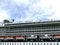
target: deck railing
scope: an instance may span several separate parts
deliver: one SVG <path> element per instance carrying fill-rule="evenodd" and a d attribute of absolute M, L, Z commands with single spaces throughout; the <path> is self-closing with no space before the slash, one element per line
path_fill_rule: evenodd
<path fill-rule="evenodd" d="M 0 42 L 0 45 L 60 45 L 60 42 Z"/>

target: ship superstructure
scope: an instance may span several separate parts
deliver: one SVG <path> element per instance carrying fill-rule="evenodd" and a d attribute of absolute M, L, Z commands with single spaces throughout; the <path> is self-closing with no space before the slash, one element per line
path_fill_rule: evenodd
<path fill-rule="evenodd" d="M 28 41 L 50 41 L 55 40 L 56 41 L 60 40 L 60 21 L 46 21 L 42 22 L 37 22 L 23 23 L 2 23 L 2 25 L 0 25 L 0 40 L 5 40 L 3 41 L 11 40 L 15 41 L 15 40 Z"/>

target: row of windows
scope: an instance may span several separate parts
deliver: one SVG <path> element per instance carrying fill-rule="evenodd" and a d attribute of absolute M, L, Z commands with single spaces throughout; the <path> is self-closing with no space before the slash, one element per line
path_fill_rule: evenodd
<path fill-rule="evenodd" d="M 53 29 L 60 28 L 60 26 L 56 26 L 52 27 L 31 27 L 27 28 L 29 27 L 25 28 L 18 28 L 20 27 L 10 28 L 10 31 L 12 29 L 17 30 L 21 29 L 19 30 L 24 30 L 24 29 L 28 30 L 31 29 L 29 30 L 34 29 Z"/>
<path fill-rule="evenodd" d="M 2 30 L 1 28 L 0 33 L 9 32 L 39 32 L 50 31 L 60 31 L 60 28 L 52 29 L 22 29 L 22 31 L 19 27 L 18 29 L 7 29 L 9 30 L 6 29 Z"/>
<path fill-rule="evenodd" d="M 8 28 L 0 28 L 0 32 L 2 30 L 8 30 L 6 29 L 11 30 L 24 30 L 24 29 L 28 30 L 31 29 L 29 30 L 34 29 L 53 29 L 60 28 L 60 26 L 54 26 L 50 27 L 27 27 L 25 28 L 21 27 L 23 28 L 18 27 L 12 28 L 14 27 Z"/>
<path fill-rule="evenodd" d="M 56 26 L 58 27 L 52 28 L 54 27 L 35 27 L 31 28 L 33 27 L 29 28 L 0 28 L 0 32 L 4 32 L 9 31 L 7 32 L 11 31 L 13 32 L 14 30 L 14 32 L 18 31 L 22 32 L 20 31 L 60 31 L 60 27 Z"/>
<path fill-rule="evenodd" d="M 60 31 L 60 28 L 55 28 L 57 29 L 21 29 L 23 30 L 19 29 L 11 29 L 6 31 L 10 32 L 9 31 L 11 32 L 12 31 L 16 32 L 17 30 L 18 32 L 21 31 L 19 32 L 23 31 L 21 32 L 26 31 Z"/>

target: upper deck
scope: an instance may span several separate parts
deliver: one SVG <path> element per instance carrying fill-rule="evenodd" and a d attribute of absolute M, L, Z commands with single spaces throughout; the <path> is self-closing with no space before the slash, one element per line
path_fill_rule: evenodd
<path fill-rule="evenodd" d="M 39 22 L 35 22 L 23 23 L 5 23 L 4 26 L 7 27 L 17 27 L 17 26 L 21 27 L 32 26 L 39 26 L 43 27 L 48 26 L 60 26 L 60 20 L 58 21 L 49 21 Z"/>
<path fill-rule="evenodd" d="M 36 22 L 24 23 L 6 23 L 2 26 L 0 26 L 0 35 L 21 35 L 34 34 L 57 34 L 55 33 L 59 34 L 58 33 L 60 34 L 60 21 L 46 21 L 44 22 Z M 2 32 L 2 30 L 3 30 L 3 31 Z"/>

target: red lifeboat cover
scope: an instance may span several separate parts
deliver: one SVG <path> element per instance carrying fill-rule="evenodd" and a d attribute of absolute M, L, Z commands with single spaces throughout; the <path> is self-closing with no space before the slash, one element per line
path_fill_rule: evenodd
<path fill-rule="evenodd" d="M 16 39 L 24 39 L 24 36 L 16 36 Z"/>
<path fill-rule="evenodd" d="M 6 36 L 5 39 L 13 39 L 13 36 Z"/>
<path fill-rule="evenodd" d="M 52 36 L 54 36 L 54 38 L 60 38 L 60 34 L 56 34 Z"/>
<path fill-rule="evenodd" d="M 0 39 L 4 39 L 4 36 L 0 36 Z"/>
<path fill-rule="evenodd" d="M 60 36 L 60 34 L 55 34 L 52 36 Z"/>

